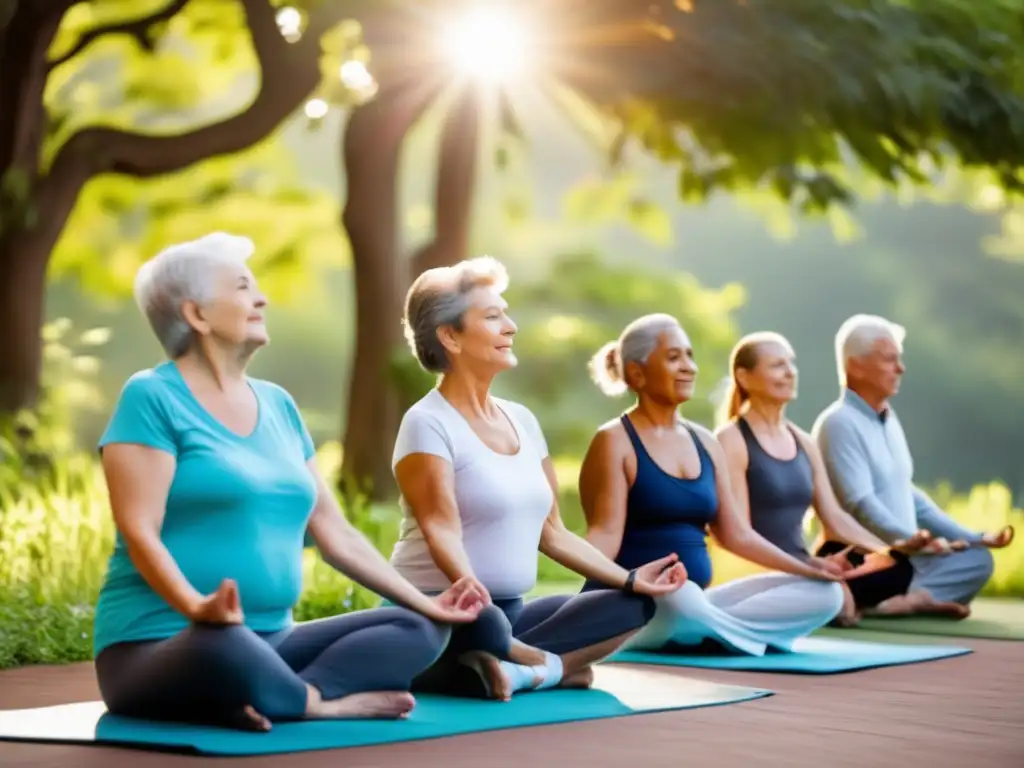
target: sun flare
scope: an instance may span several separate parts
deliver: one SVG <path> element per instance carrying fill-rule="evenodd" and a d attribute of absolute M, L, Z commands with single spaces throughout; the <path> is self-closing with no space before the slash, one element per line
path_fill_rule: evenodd
<path fill-rule="evenodd" d="M 445 42 L 456 67 L 464 74 L 492 82 L 505 81 L 520 75 L 529 65 L 529 36 L 521 18 L 510 9 L 498 6 L 491 6 L 474 9 L 451 23 L 447 31 Z"/>

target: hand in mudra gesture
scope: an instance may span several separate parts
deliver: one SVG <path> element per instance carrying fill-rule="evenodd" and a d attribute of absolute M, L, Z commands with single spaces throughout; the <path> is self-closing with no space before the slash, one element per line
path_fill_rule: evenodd
<path fill-rule="evenodd" d="M 669 594 L 681 588 L 686 581 L 688 576 L 685 567 L 679 560 L 677 555 L 675 553 L 646 564 L 636 569 L 632 587 L 633 592 L 653 596 Z"/>
<path fill-rule="evenodd" d="M 194 623 L 223 625 L 234 624 L 242 624 L 244 620 L 237 584 L 233 579 L 223 579 L 216 592 L 206 595 L 197 605 L 189 617 Z"/>

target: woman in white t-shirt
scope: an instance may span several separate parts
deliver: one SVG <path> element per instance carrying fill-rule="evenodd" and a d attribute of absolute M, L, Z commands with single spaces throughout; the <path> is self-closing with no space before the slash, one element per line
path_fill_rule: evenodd
<path fill-rule="evenodd" d="M 588 686 L 592 678 L 591 665 L 611 654 L 653 617 L 653 596 L 674 592 L 687 576 L 674 554 L 628 572 L 564 526 L 558 511 L 556 480 L 540 425 L 527 407 L 492 396 L 489 391 L 494 376 L 517 365 L 512 349 L 515 328 L 502 295 L 509 281 L 503 265 L 489 257 L 483 257 L 422 273 L 409 290 L 405 310 L 406 337 L 421 367 L 440 376 L 438 385 L 406 412 L 400 428 L 393 457 L 394 472 L 402 495 L 403 524 L 390 561 L 402 575 L 423 591 L 440 593 L 462 578 L 470 578 L 489 603 L 475 623 L 457 629 L 443 657 L 416 682 L 418 688 L 507 700 L 517 690 Z M 582 594 L 545 597 L 525 603 L 523 598 L 536 584 L 538 551 L 585 577 L 609 587 Z"/>

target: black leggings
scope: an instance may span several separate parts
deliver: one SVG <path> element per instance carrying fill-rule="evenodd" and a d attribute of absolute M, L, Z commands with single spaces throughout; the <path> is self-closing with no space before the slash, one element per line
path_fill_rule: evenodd
<path fill-rule="evenodd" d="M 301 719 L 306 711 L 307 683 L 320 691 L 323 700 L 332 700 L 351 694 L 370 691 L 409 691 L 414 678 L 439 658 L 450 636 L 449 630 L 406 608 L 391 607 L 361 611 L 299 624 L 282 632 L 260 635 L 241 625 L 192 625 L 176 635 L 163 640 L 121 643 L 104 648 L 96 659 L 96 673 L 103 701 L 111 713 L 154 719 L 217 723 L 227 721 L 248 704 L 273 721 Z"/>
<path fill-rule="evenodd" d="M 914 574 L 912 565 L 906 556 L 893 550 L 891 554 L 896 563 L 889 568 L 862 576 L 845 582 L 853 597 L 856 607 L 861 610 L 874 607 L 889 598 L 907 593 Z M 819 548 L 815 555 L 822 557 L 835 554 L 845 549 L 847 545 L 833 541 L 826 541 Z M 847 557 L 852 565 L 859 566 L 864 562 L 863 554 L 851 551 Z"/>
<path fill-rule="evenodd" d="M 484 651 L 502 660 L 508 660 L 513 638 L 529 646 L 558 655 L 589 647 L 639 629 L 646 625 L 654 615 L 655 605 L 653 599 L 619 590 L 601 589 L 573 595 L 555 595 L 524 602 L 522 598 L 498 600 L 483 610 L 474 623 L 454 627 L 450 643 L 443 654 L 432 667 L 414 681 L 413 689 L 462 695 L 485 696 L 486 692 L 478 675 L 457 661 L 459 656 L 469 651 Z"/>

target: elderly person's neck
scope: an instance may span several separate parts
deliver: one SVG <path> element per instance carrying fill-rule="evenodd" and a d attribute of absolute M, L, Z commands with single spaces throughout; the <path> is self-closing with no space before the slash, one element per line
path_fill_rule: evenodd
<path fill-rule="evenodd" d="M 875 412 L 880 414 L 888 408 L 888 397 L 866 382 L 848 377 L 846 384 L 846 389 L 856 394 L 864 400 Z"/>
<path fill-rule="evenodd" d="M 494 377 L 493 373 L 481 374 L 468 369 L 456 367 L 443 375 L 438 385 L 438 389 L 448 402 L 462 410 L 475 415 L 482 415 L 489 412 L 489 403 L 490 387 Z"/>
<path fill-rule="evenodd" d="M 678 421 L 678 403 L 651 397 L 640 393 L 633 413 L 639 415 L 655 428 L 669 427 L 674 428 Z"/>
<path fill-rule="evenodd" d="M 220 392 L 228 391 L 245 381 L 245 372 L 253 351 L 242 349 L 226 349 L 214 344 L 198 344 L 185 354 L 174 361 L 185 380 L 211 386 Z"/>
<path fill-rule="evenodd" d="M 748 402 L 748 405 L 743 414 L 748 421 L 762 424 L 769 427 L 776 428 L 781 427 L 785 420 L 785 403 L 766 399 L 752 397 Z"/>

